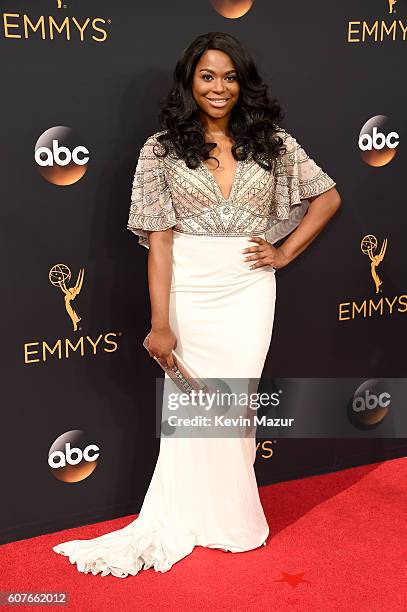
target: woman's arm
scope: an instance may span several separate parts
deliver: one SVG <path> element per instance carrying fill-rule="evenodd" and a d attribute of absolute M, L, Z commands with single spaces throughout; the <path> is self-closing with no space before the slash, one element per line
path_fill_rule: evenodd
<path fill-rule="evenodd" d="M 310 204 L 306 213 L 298 226 L 287 238 L 284 242 L 277 250 L 285 259 L 285 264 L 281 260 L 279 263 L 285 265 L 292 261 L 302 252 L 306 249 L 327 224 L 337 211 L 341 204 L 341 198 L 335 187 L 315 197 L 309 199 Z M 274 267 L 282 267 L 278 265 Z"/>
<path fill-rule="evenodd" d="M 165 360 L 170 368 L 175 364 L 171 352 L 176 346 L 176 337 L 170 327 L 169 320 L 169 297 L 172 278 L 172 256 L 173 232 L 172 227 L 162 231 L 154 231 L 148 232 L 150 246 L 148 257 L 148 277 L 151 311 L 151 331 L 149 335 L 148 345 L 150 354 Z"/>
<path fill-rule="evenodd" d="M 308 198 L 310 203 L 306 213 L 296 229 L 291 233 L 280 247 L 277 248 L 262 238 L 254 236 L 249 238 L 252 241 L 258 243 L 256 246 L 248 247 L 241 252 L 251 254 L 244 258 L 244 261 L 249 261 L 257 262 L 249 267 L 253 269 L 271 265 L 277 269 L 284 267 L 297 257 L 301 252 L 305 250 L 321 231 L 337 211 L 341 204 L 341 199 L 339 194 L 334 186 L 331 189 L 317 196 Z"/>
<path fill-rule="evenodd" d="M 274 170 L 275 174 L 275 190 L 271 195 L 271 210 L 273 221 L 269 234 L 272 243 L 257 237 L 252 237 L 258 246 L 249 248 L 248 252 L 257 253 L 259 261 L 254 267 L 261 267 L 267 265 L 271 265 L 277 269 L 285 266 L 298 256 L 314 240 L 338 209 L 341 203 L 341 198 L 335 187 L 336 182 L 308 154 L 294 137 L 284 129 L 279 129 L 278 133 L 283 139 L 285 151 L 282 155 L 277 157 Z M 274 225 L 276 218 L 276 207 L 280 206 L 282 211 L 289 209 L 289 217 L 286 222 L 288 228 L 291 224 L 290 234 L 278 249 L 272 245 L 279 233 L 279 222 Z M 308 206 L 297 206 L 308 200 Z M 255 255 L 249 259 L 256 260 Z"/>

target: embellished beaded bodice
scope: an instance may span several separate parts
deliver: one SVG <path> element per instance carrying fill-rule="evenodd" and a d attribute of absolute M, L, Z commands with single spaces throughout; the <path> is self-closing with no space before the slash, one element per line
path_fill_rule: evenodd
<path fill-rule="evenodd" d="M 267 171 L 257 164 L 250 155 L 245 161 L 238 161 L 229 197 L 225 199 L 210 170 L 203 162 L 195 169 L 190 169 L 183 160 L 170 155 L 160 158 L 155 155 L 153 149 L 161 153 L 163 148 L 156 138 L 161 132 L 156 132 L 147 139 L 141 150 L 133 180 L 130 209 L 127 228 L 135 234 L 142 246 L 149 247 L 148 232 L 166 229 L 170 227 L 177 231 L 195 235 L 242 236 L 265 234 L 267 240 L 272 243 L 284 237 L 299 224 L 309 205 L 308 198 L 317 196 L 333 187 L 336 183 L 307 154 L 293 137 L 280 127 L 278 134 L 283 139 L 286 152 L 274 161 L 273 171 Z"/>

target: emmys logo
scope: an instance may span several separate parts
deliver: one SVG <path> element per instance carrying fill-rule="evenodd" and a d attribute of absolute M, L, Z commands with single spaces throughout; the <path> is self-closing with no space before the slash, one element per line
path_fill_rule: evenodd
<path fill-rule="evenodd" d="M 347 43 L 380 43 L 386 40 L 394 42 L 400 40 L 405 43 L 407 34 L 407 24 L 401 20 L 393 18 L 393 20 L 388 22 L 382 19 L 377 19 L 372 22 L 362 21 L 348 21 Z M 386 0 L 385 4 L 388 10 L 388 14 L 393 16 L 397 13 L 396 4 L 399 5 L 398 0 Z"/>
<path fill-rule="evenodd" d="M 368 120 L 362 128 L 359 135 L 358 144 L 362 158 L 368 165 L 378 167 L 386 165 L 394 158 L 399 142 L 399 134 L 389 127 L 389 120 L 387 116 L 381 115 L 377 115 Z"/>
<path fill-rule="evenodd" d="M 90 40 L 99 43 L 106 41 L 108 37 L 108 29 L 111 24 L 111 19 L 102 17 L 83 17 L 79 18 L 67 15 L 60 17 L 60 13 L 63 9 L 67 9 L 67 5 L 62 3 L 62 0 L 57 0 L 56 5 L 58 16 L 48 15 L 38 15 L 34 16 L 18 12 L 2 12 L 2 34 L 5 39 L 19 40 L 32 38 L 35 37 L 40 40 L 53 40 L 62 39 L 68 41 L 72 41 L 77 40 L 81 42 L 86 42 Z"/>
<path fill-rule="evenodd" d="M 382 282 L 377 273 L 377 268 L 382 261 L 386 252 L 387 246 L 387 237 L 383 242 L 379 254 L 374 254 L 378 247 L 378 243 L 377 238 L 373 235 L 367 235 L 362 238 L 361 245 L 361 250 L 363 254 L 368 256 L 371 263 L 370 267 L 372 276 L 375 286 L 376 293 L 382 290 L 379 289 Z"/>
<path fill-rule="evenodd" d="M 81 481 L 87 478 L 96 468 L 100 454 L 100 450 L 97 445 L 90 443 L 82 430 L 73 430 L 65 433 L 58 437 L 53 443 L 48 454 L 48 465 L 51 471 L 52 475 L 60 481 L 72 483 Z"/>
<path fill-rule="evenodd" d="M 29 364 L 49 361 L 52 357 L 59 360 L 68 359 L 74 354 L 79 354 L 82 358 L 88 355 L 95 355 L 99 352 L 112 353 L 118 350 L 118 339 L 123 334 L 119 332 L 99 333 L 95 339 L 88 335 L 76 337 L 74 341 L 69 338 L 58 339 L 51 343 L 44 340 L 24 343 L 24 363 Z M 67 319 L 71 321 L 74 333 L 82 328 L 77 326 L 81 318 L 73 308 L 72 303 L 79 294 L 82 288 L 84 279 L 84 269 L 80 268 L 76 281 L 73 286 L 69 286 L 72 277 L 71 270 L 64 264 L 59 263 L 51 267 L 48 274 L 48 279 L 51 284 L 62 292 Z"/>
<path fill-rule="evenodd" d="M 77 182 L 83 177 L 87 170 L 89 159 L 89 150 L 84 146 L 77 144 L 77 140 L 71 128 L 64 126 L 56 126 L 46 130 L 38 139 L 35 146 L 34 158 L 40 172 L 44 179 L 53 184 L 61 186 L 70 185 Z"/>
<path fill-rule="evenodd" d="M 72 306 L 71 303 L 81 291 L 84 277 L 84 268 L 80 269 L 76 282 L 74 287 L 67 287 L 65 284 L 71 280 L 71 271 L 65 264 L 57 264 L 53 266 L 49 272 L 49 279 L 52 285 L 59 288 L 63 294 L 64 300 L 65 308 L 72 322 L 74 332 L 78 329 L 77 325 L 81 318 L 75 311 Z"/>
<path fill-rule="evenodd" d="M 395 312 L 404 313 L 407 311 L 407 294 L 392 297 L 382 296 L 376 299 L 371 298 L 364 299 L 360 302 L 354 300 L 338 303 L 338 320 L 341 321 L 353 320 L 359 317 L 364 318 L 369 318 L 375 315 L 383 316 L 387 314 L 391 315 Z M 384 258 L 387 251 L 387 238 L 384 239 L 379 250 L 378 240 L 374 234 L 367 234 L 361 239 L 360 248 L 363 255 L 369 257 L 370 263 L 370 273 L 373 283 L 375 294 L 381 293 L 382 280 L 379 275 L 377 270 Z"/>
<path fill-rule="evenodd" d="M 349 420 L 359 429 L 371 429 L 378 426 L 389 412 L 392 398 L 390 393 L 384 382 L 379 379 L 373 379 L 364 382 L 355 392 L 348 405 L 347 411 Z M 386 382 L 387 386 L 390 383 Z"/>

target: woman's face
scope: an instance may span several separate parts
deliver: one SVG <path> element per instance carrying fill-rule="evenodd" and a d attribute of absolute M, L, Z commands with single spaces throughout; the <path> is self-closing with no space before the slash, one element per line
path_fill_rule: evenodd
<path fill-rule="evenodd" d="M 200 109 L 210 117 L 214 119 L 222 118 L 229 114 L 238 100 L 240 87 L 238 81 L 238 76 L 234 64 L 229 56 L 222 51 L 216 50 L 207 50 L 201 57 L 196 66 L 192 83 L 192 93 L 194 98 Z"/>

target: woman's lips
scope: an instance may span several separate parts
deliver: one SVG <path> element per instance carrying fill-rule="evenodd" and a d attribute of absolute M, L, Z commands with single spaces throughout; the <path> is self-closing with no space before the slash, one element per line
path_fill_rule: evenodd
<path fill-rule="evenodd" d="M 219 108 L 221 108 L 227 105 L 230 99 L 231 98 L 209 98 L 207 97 L 208 102 L 214 107 Z"/>

